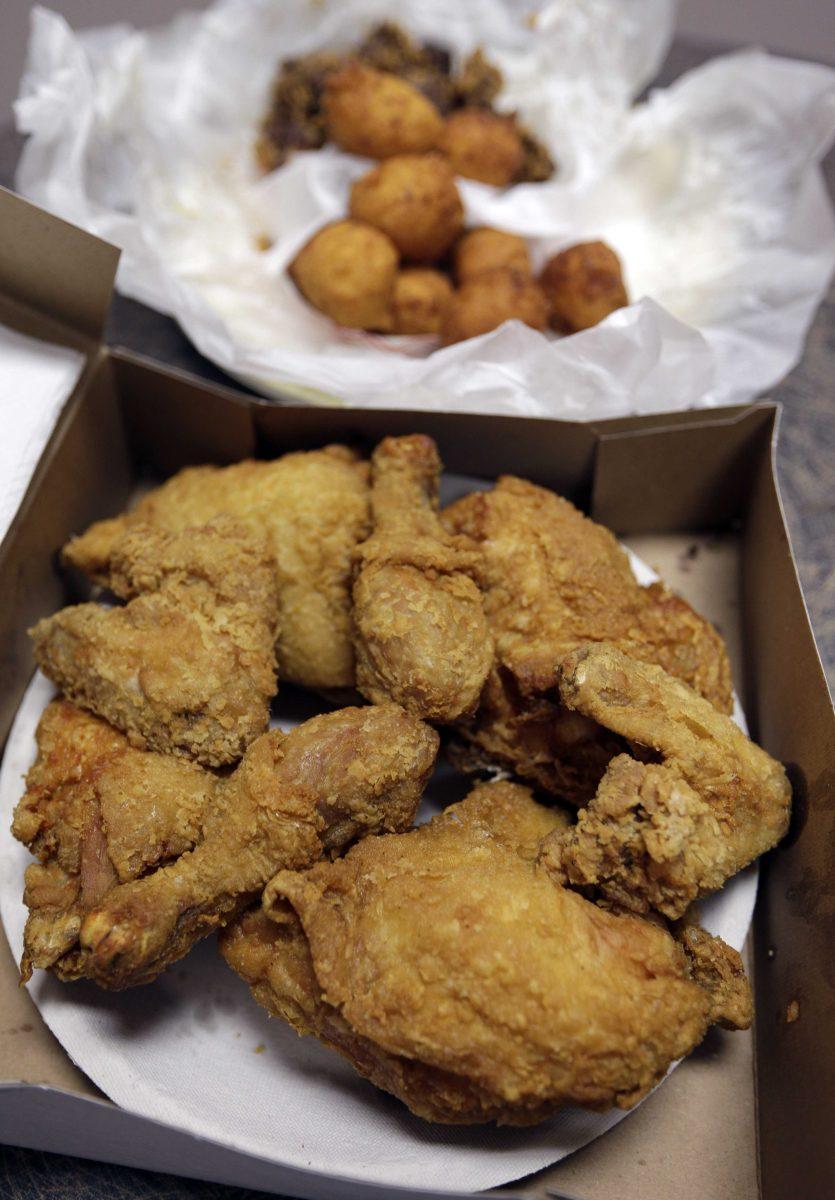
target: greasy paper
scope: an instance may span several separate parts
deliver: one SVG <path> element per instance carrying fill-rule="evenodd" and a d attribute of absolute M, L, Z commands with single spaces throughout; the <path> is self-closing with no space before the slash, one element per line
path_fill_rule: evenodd
<path fill-rule="evenodd" d="M 331 148 L 301 154 L 265 178 L 257 175 L 251 148 L 278 61 L 314 48 L 353 44 L 371 22 L 392 15 L 391 0 L 220 0 L 202 14 L 184 14 L 162 30 L 142 34 L 121 26 L 74 35 L 60 16 L 35 9 L 29 60 L 16 107 L 18 127 L 29 135 L 16 182 L 25 195 L 123 248 L 118 288 L 174 317 L 205 356 L 262 391 L 361 406 L 492 412 L 584 419 L 742 402 L 774 385 L 793 365 L 835 262 L 835 226 L 817 166 L 835 131 L 835 71 L 752 51 L 717 58 L 635 108 L 631 102 L 656 72 L 671 38 L 673 0 L 558 0 L 544 6 L 507 0 L 404 0 L 395 15 L 418 36 L 445 41 L 457 58 L 482 43 L 506 77 L 499 105 L 519 112 L 560 164 L 554 180 L 502 189 L 461 179 L 468 225 L 491 224 L 529 237 L 534 263 L 579 240 L 604 238 L 621 254 L 632 304 L 590 330 L 563 339 L 511 322 L 484 336 L 440 350 L 430 338 L 389 338 L 339 328 L 305 302 L 286 275 L 286 264 L 317 228 L 346 212 L 349 185 L 370 164 Z M 274 243 L 266 253 L 257 246 L 264 234 Z"/>

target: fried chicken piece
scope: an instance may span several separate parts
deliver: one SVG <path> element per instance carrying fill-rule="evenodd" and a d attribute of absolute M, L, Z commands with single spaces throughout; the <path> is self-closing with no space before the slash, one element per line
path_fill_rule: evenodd
<path fill-rule="evenodd" d="M 373 535 L 357 549 L 357 570 L 353 592 L 358 689 L 376 704 L 390 698 L 418 716 L 446 723 L 475 708 L 494 653 L 475 576 L 478 566 L 478 555 L 444 530 L 438 516 L 438 483 L 441 465 L 434 442 L 424 435 L 412 435 L 380 441 L 372 459 Z"/>
<path fill-rule="evenodd" d="M 137 748 L 189 755 L 205 765 L 218 766 L 237 761 L 251 742 L 268 727 L 270 702 L 276 690 L 274 654 L 277 606 L 274 570 L 262 539 L 252 539 L 246 528 L 227 518 L 176 533 L 134 524 L 113 544 L 104 572 L 114 593 L 129 603 L 109 609 L 94 602 L 71 607 L 39 622 L 31 632 L 37 663 L 68 697 L 123 730 Z"/>
<path fill-rule="evenodd" d="M 558 688 L 564 704 L 662 758 L 662 764 L 644 764 L 624 755 L 611 761 L 597 792 L 572 829 L 549 840 L 542 856 L 559 880 L 635 912 L 658 911 L 671 918 L 681 917 L 693 900 L 717 890 L 725 881 L 778 842 L 787 831 L 792 793 L 783 767 L 744 735 L 730 718 L 658 666 L 635 661 L 610 645 L 581 647 L 563 661 Z"/>
<path fill-rule="evenodd" d="M 359 1072 L 406 1103 L 419 1117 L 449 1123 L 534 1124 L 570 1102 L 597 1109 L 631 1106 L 662 1078 L 669 1065 L 700 1042 L 712 1020 L 714 993 L 703 987 L 682 947 L 657 923 L 606 911 L 556 884 L 532 857 L 531 835 L 564 824 L 559 814 L 536 805 L 525 787 L 499 783 L 482 786 L 430 823 L 403 835 L 372 839 L 353 848 L 343 859 L 301 872 L 281 871 L 265 890 L 263 911 L 249 913 L 223 933 L 220 944 L 225 959 L 250 985 L 257 1000 L 304 1034 L 314 1034 L 349 1060 Z M 736 982 L 741 1016 L 748 984 L 741 975 Z M 727 997 L 722 1013 L 730 1018 L 734 1008 Z"/>
<path fill-rule="evenodd" d="M 25 930 L 21 974 L 25 982 L 35 968 L 49 968 L 61 979 L 73 979 L 84 973 L 83 958 L 76 946 L 83 915 L 101 902 L 113 886 L 137 878 L 160 863 L 185 853 L 200 840 L 203 823 L 212 805 L 218 778 L 191 761 L 133 748 L 122 733 L 64 700 L 55 700 L 46 707 L 37 730 L 38 757 L 26 777 L 26 791 L 15 809 L 12 832 L 40 860 L 26 868 L 24 900 L 30 911 Z"/>
<path fill-rule="evenodd" d="M 411 823 L 437 752 L 438 734 L 393 704 L 341 710 L 317 716 L 287 734 L 274 730 L 255 741 L 234 773 L 220 784 L 197 846 L 151 874 L 113 888 L 83 919 L 78 936 L 85 974 L 105 988 L 119 989 L 151 981 L 170 963 L 184 956 L 198 940 L 251 904 L 270 877 L 281 868 L 301 869 L 366 834 L 406 828 Z"/>
<path fill-rule="evenodd" d="M 456 726 L 465 747 L 457 759 L 465 767 L 500 764 L 572 803 L 582 804 L 592 797 L 611 757 L 629 748 L 624 740 L 561 704 L 556 688 L 559 662 L 575 647 L 588 641 L 608 641 L 640 660 L 654 662 L 691 685 L 723 712 L 730 712 L 732 695 L 728 659 L 722 640 L 710 624 L 659 583 L 642 588 L 633 577 L 627 556 L 610 531 L 585 517 L 564 498 L 521 479 L 504 476 L 491 492 L 469 494 L 446 509 L 442 519 L 451 532 L 469 537 L 481 553 L 484 563 L 481 578 L 485 609 L 496 646 L 496 658 L 475 717 Z"/>
<path fill-rule="evenodd" d="M 246 461 L 226 467 L 206 466 L 186 468 L 142 498 L 130 512 L 98 523 L 69 543 L 64 552 L 65 558 L 99 583 L 108 584 L 106 567 L 114 540 L 125 528 L 139 522 L 176 533 L 227 512 L 265 538 L 274 560 L 278 593 L 278 666 L 280 679 L 312 688 L 341 688 L 353 686 L 354 672 L 350 609 L 351 555 L 357 543 L 368 535 L 368 465 L 345 446 L 332 445 L 320 450 L 287 454 L 274 461 Z"/>

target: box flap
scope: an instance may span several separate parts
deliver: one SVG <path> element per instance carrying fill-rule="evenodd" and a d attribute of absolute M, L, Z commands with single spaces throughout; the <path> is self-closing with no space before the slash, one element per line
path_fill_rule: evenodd
<path fill-rule="evenodd" d="M 55 321 L 73 331 L 87 341 L 101 343 L 120 253 L 117 248 L 51 214 L 7 190 L 0 187 L 0 293 L 10 302 Z"/>

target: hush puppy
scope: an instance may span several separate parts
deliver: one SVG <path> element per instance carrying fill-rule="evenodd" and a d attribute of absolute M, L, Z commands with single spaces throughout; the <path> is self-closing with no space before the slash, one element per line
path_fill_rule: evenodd
<path fill-rule="evenodd" d="M 548 305 L 542 290 L 530 275 L 511 267 L 499 267 L 480 274 L 464 283 L 454 295 L 447 309 L 441 330 L 443 343 L 447 345 L 484 334 L 500 326 L 504 321 L 515 318 L 538 330 L 545 330 L 548 322 Z"/>
<path fill-rule="evenodd" d="M 350 216 L 374 226 L 388 235 L 406 259 L 422 263 L 438 261 L 460 233 L 463 222 L 463 208 L 450 165 L 438 154 L 420 155 L 398 155 L 384 161 L 352 184 L 350 200 Z"/>
<path fill-rule="evenodd" d="M 540 276 L 540 283 L 548 299 L 551 309 L 551 325 L 561 332 L 575 332 L 594 326 L 612 312 L 630 303 L 623 280 L 620 260 L 615 252 L 602 241 L 574 245 L 548 259 Z"/>
<path fill-rule="evenodd" d="M 339 324 L 353 328 L 390 331 L 393 323 L 392 303 L 399 256 L 391 239 L 377 229 L 356 220 L 341 220 L 327 226 L 314 235 L 299 252 L 289 267 L 289 272 L 300 291 L 311 304 Z"/>
<path fill-rule="evenodd" d="M 356 61 L 350 61 L 341 69 L 329 75 L 325 82 L 323 104 L 328 136 L 342 149 L 352 153 L 382 160 L 402 153 L 418 153 L 433 149 L 443 129 L 443 121 L 435 105 L 410 83 L 392 74 L 378 70 Z"/>
<path fill-rule="evenodd" d="M 500 187 L 510 184 L 522 167 L 525 155 L 524 147 L 513 119 L 479 108 L 462 108 L 451 113 L 446 119 L 437 146 L 448 158 L 456 174 Z"/>
<path fill-rule="evenodd" d="M 454 249 L 454 268 L 456 281 L 461 284 L 486 271 L 501 267 L 511 267 L 527 275 L 531 275 L 531 266 L 527 245 L 523 237 L 488 227 L 483 227 L 466 232 L 457 242 Z"/>
<path fill-rule="evenodd" d="M 429 268 L 414 267 L 404 269 L 398 273 L 395 283 L 393 306 L 394 316 L 393 332 L 400 334 L 439 334 L 446 310 L 453 295 L 452 284 L 448 278 L 439 271 Z"/>

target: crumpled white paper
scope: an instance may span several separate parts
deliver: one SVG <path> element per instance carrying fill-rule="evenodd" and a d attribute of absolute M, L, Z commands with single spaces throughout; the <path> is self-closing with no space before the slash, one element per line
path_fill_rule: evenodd
<path fill-rule="evenodd" d="M 557 0 L 544 6 L 512 0 L 402 0 L 395 15 L 421 37 L 444 40 L 458 57 L 482 42 L 505 74 L 501 105 L 518 110 L 552 151 L 561 168 L 555 180 L 502 190 L 464 179 L 461 188 L 469 224 L 493 224 L 531 238 L 535 263 L 576 240 L 603 237 L 621 253 L 633 303 L 593 329 L 562 340 L 511 322 L 491 334 L 441 350 L 423 338 L 385 338 L 340 329 L 304 302 L 283 269 L 315 229 L 346 211 L 349 185 L 369 164 L 333 149 L 303 154 L 266 178 L 257 178 L 250 149 L 277 61 L 322 45 L 352 45 L 366 26 L 394 12 L 389 0 L 220 0 L 202 14 L 184 14 L 163 30 L 143 34 L 121 26 L 75 35 L 59 15 L 34 9 L 29 61 L 16 108 L 18 127 L 29 135 L 16 182 L 26 196 L 122 247 L 119 290 L 175 317 L 198 348 L 218 365 L 267 393 L 363 406 L 515 413 L 582 419 L 742 402 L 774 385 L 798 361 L 805 334 L 835 263 L 835 226 L 817 165 L 835 132 L 835 71 L 750 50 L 716 59 L 635 108 L 631 102 L 657 70 L 671 37 L 675 0 Z M 275 240 L 266 254 L 254 242 L 265 233 Z"/>
<path fill-rule="evenodd" d="M 3 418 L 3 436 L 0 440 L 0 543 L 5 536 L 15 516 L 54 426 L 84 367 L 85 359 L 81 353 L 70 348 L 43 342 L 0 325 L 0 406 Z"/>
<path fill-rule="evenodd" d="M 247 986 L 222 962 L 210 938 L 148 987 L 108 994 L 85 982 L 63 984 L 40 971 L 27 987 L 44 1020 L 73 1060 L 106 1095 L 127 1110 L 272 1161 L 368 1183 L 447 1192 L 477 1191 L 514 1180 L 556 1162 L 608 1130 L 628 1115 L 619 1110 L 598 1114 L 571 1107 L 535 1128 L 449 1127 L 428 1124 L 359 1077 L 339 1056 L 273 1018 L 254 1002 Z M 0 916 L 14 956 L 20 958 L 26 913 L 21 897 L 23 873 L 32 857 L 9 833 L 13 809 L 23 792 L 22 776 L 34 760 L 36 723 L 55 689 L 38 673 L 29 687 L 10 734 L 0 774 Z M 704 926 L 740 950 L 749 927 L 756 897 L 757 869 L 754 865 L 699 906 Z M 274 710 L 281 728 L 291 727 L 317 711 L 315 698 L 283 689 Z M 429 786 L 419 815 L 423 820 L 450 801 L 450 771 L 441 766 Z M 657 579 L 655 573 L 631 553 L 632 567 L 641 584 Z M 447 498 L 473 489 L 455 476 L 445 478 Z M 736 701 L 734 717 L 745 728 L 744 715 Z"/>

